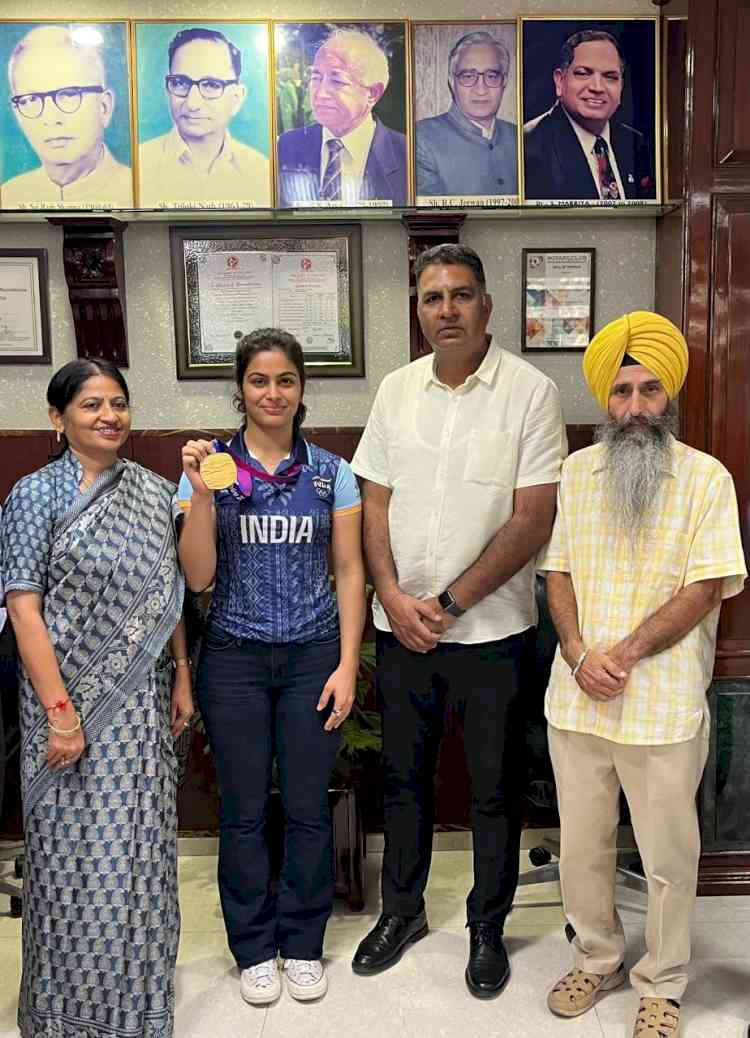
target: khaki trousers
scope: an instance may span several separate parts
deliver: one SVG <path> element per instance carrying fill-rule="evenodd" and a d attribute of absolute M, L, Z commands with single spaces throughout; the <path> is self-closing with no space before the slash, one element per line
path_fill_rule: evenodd
<path fill-rule="evenodd" d="M 690 929 L 696 891 L 700 842 L 695 799 L 708 754 L 708 732 L 704 723 L 697 736 L 687 742 L 655 746 L 622 745 L 596 736 L 548 727 L 549 745 L 556 780 L 561 829 L 560 877 L 565 915 L 577 933 L 572 943 L 576 966 L 589 973 L 607 974 L 618 968 L 625 955 L 625 936 L 614 902 L 619 791 L 622 786 L 628 801 L 634 833 L 648 885 L 648 908 L 646 928 L 646 954 L 630 971 L 631 984 L 641 997 L 681 998 L 687 985 L 687 965 L 690 959 Z"/>

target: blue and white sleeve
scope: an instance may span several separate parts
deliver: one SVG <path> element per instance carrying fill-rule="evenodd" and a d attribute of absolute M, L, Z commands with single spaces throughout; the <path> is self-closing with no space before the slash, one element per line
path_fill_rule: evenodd
<path fill-rule="evenodd" d="M 344 515 L 353 514 L 361 510 L 361 498 L 356 478 L 350 466 L 345 460 L 341 459 L 339 465 L 335 482 L 333 510 L 333 515 Z"/>

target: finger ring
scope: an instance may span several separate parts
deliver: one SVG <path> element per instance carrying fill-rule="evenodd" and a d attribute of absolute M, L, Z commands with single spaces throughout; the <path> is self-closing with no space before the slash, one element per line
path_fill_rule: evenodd
<path fill-rule="evenodd" d="M 335 716 L 340 716 L 342 712 L 342 710 L 336 707 L 335 706 L 332 710 L 332 714 Z"/>

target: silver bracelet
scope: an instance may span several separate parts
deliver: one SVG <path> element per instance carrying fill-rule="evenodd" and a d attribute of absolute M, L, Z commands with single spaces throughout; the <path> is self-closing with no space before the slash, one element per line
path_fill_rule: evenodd
<path fill-rule="evenodd" d="M 589 651 L 586 647 L 583 651 L 579 657 L 575 665 L 571 670 L 571 674 L 573 678 L 575 678 L 587 656 Z"/>

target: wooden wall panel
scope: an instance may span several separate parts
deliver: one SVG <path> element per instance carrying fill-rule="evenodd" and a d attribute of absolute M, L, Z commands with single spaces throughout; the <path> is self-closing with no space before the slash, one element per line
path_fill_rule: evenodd
<path fill-rule="evenodd" d="M 121 451 L 121 456 L 134 460 L 175 482 L 179 479 L 181 471 L 180 458 L 181 447 L 188 439 L 219 437 L 225 439 L 232 435 L 233 430 L 135 430 Z M 55 448 L 54 433 L 41 431 L 0 430 L 0 504 L 4 500 L 14 483 L 22 476 L 46 464 Z M 305 434 L 310 440 L 350 461 L 355 451 L 363 430 L 361 426 L 347 427 L 305 427 Z M 570 452 L 592 444 L 593 426 L 581 424 L 566 426 Z"/>
<path fill-rule="evenodd" d="M 682 428 L 685 441 L 719 458 L 735 479 L 746 546 L 750 541 L 747 512 L 750 505 L 750 434 L 747 429 L 750 404 L 750 116 L 750 90 L 746 73 L 747 55 L 750 44 L 750 0 L 692 0 L 689 13 L 688 68 L 692 71 L 685 105 L 690 117 L 686 254 L 685 327 L 690 349 L 690 369 L 683 397 Z M 750 678 L 750 590 L 724 605 L 720 626 L 715 673 L 716 678 Z"/>
<path fill-rule="evenodd" d="M 724 0 L 718 5 L 717 76 L 716 82 L 718 95 L 714 165 L 734 168 L 741 166 L 750 171 L 750 79 L 747 74 L 747 62 L 750 51 L 750 0 Z"/>

